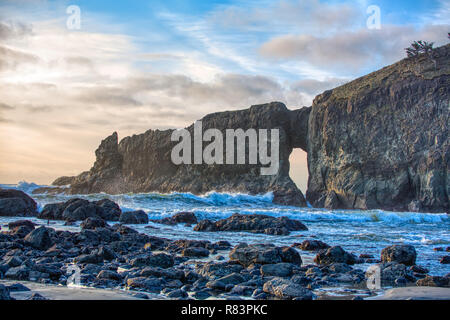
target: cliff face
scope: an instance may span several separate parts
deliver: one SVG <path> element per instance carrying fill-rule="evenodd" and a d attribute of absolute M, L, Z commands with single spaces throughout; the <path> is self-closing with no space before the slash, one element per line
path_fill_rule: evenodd
<path fill-rule="evenodd" d="M 254 194 L 260 194 L 273 191 L 275 203 L 303 206 L 306 204 L 304 197 L 289 176 L 289 156 L 294 148 L 307 148 L 307 129 L 310 107 L 290 112 L 283 103 L 271 103 L 263 105 L 254 106 L 247 110 L 224 112 L 207 115 L 202 119 L 203 131 L 213 128 L 219 129 L 225 136 L 225 129 L 279 129 L 280 144 L 279 153 L 279 173 L 272 176 L 260 176 L 260 165 L 174 165 L 171 160 L 172 149 L 178 142 L 171 142 L 172 130 L 161 131 L 150 130 L 143 134 L 127 137 L 118 143 L 118 138 L 116 133 L 102 141 L 96 152 L 96 162 L 89 172 L 85 172 L 77 177 L 58 179 L 53 184 L 58 185 L 72 184 L 68 192 L 74 194 L 80 194 L 104 192 L 114 194 L 132 192 L 191 192 L 199 195 L 210 191 L 227 192 L 240 192 Z M 193 138 L 193 125 L 187 128 Z M 210 143 L 203 143 L 204 147 Z"/>
<path fill-rule="evenodd" d="M 316 207 L 368 209 L 378 208 L 387 209 L 432 212 L 449 212 L 450 183 L 447 177 L 450 154 L 449 128 L 450 102 L 450 44 L 435 50 L 436 63 L 424 56 L 404 60 L 330 91 L 327 91 L 315 98 L 309 120 L 309 137 L 307 151 L 308 155 L 309 177 L 307 200 Z"/>

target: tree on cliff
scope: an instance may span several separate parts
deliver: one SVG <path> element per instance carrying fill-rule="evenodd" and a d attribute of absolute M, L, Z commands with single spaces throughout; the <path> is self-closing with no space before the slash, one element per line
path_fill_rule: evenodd
<path fill-rule="evenodd" d="M 420 40 L 418 41 L 414 41 L 411 45 L 411 46 L 405 49 L 405 50 L 409 59 L 410 58 L 416 57 L 422 54 L 425 54 L 433 63 L 436 71 L 437 67 L 437 62 L 434 56 L 434 51 L 433 45 L 434 47 L 434 42 L 429 42 Z M 450 34 L 449 32 L 449 36 L 450 38 Z"/>
<path fill-rule="evenodd" d="M 413 57 L 417 56 L 421 54 L 425 54 L 430 55 L 432 52 L 434 44 L 433 42 L 429 42 L 420 40 L 418 41 L 414 41 L 411 45 L 411 46 L 405 49 L 408 56 L 409 57 Z"/>

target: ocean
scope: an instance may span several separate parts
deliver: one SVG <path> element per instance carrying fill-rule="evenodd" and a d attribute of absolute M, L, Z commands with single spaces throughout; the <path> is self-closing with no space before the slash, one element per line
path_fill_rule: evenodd
<path fill-rule="evenodd" d="M 116 202 L 123 211 L 144 210 L 151 219 L 160 219 L 181 211 L 193 211 L 199 220 L 207 218 L 213 220 L 226 218 L 235 213 L 248 214 L 263 214 L 276 217 L 284 216 L 301 221 L 308 227 L 308 231 L 293 232 L 287 236 L 277 236 L 239 232 L 194 232 L 192 226 L 179 225 L 169 226 L 150 222 L 149 225 L 137 225 L 132 227 L 139 231 L 147 234 L 170 239 L 188 239 L 218 241 L 226 240 L 233 244 L 244 243 L 272 243 L 278 245 L 290 245 L 309 239 L 318 239 L 330 245 L 340 245 L 347 251 L 354 253 L 358 256 L 362 254 L 370 254 L 379 259 L 381 251 L 384 247 L 394 244 L 409 244 L 415 247 L 418 255 L 417 264 L 429 269 L 431 275 L 444 275 L 450 272 L 450 266 L 439 262 L 441 257 L 447 254 L 444 249 L 450 245 L 450 219 L 446 213 L 438 214 L 399 212 L 391 212 L 380 210 L 361 211 L 357 210 L 331 210 L 311 208 L 301 208 L 272 204 L 273 195 L 269 193 L 257 196 L 242 194 L 231 194 L 211 192 L 201 196 L 185 193 L 160 194 L 156 193 L 111 195 L 103 194 L 77 195 L 33 195 L 32 190 L 42 186 L 31 183 L 22 182 L 16 185 L 0 185 L 3 188 L 15 188 L 28 193 L 38 204 L 40 211 L 48 203 L 62 202 L 74 197 L 95 200 L 108 198 Z M 79 224 L 69 227 L 58 221 L 51 221 L 51 228 L 79 231 Z M 312 262 L 314 253 L 300 252 L 305 263 Z M 0 217 L 0 224 L 4 230 L 7 223 L 18 219 Z M 48 222 L 33 218 L 29 219 L 44 225 Z M 355 265 L 355 267 L 365 269 L 370 265 Z M 443 252 L 434 251 L 438 247 L 444 248 Z"/>

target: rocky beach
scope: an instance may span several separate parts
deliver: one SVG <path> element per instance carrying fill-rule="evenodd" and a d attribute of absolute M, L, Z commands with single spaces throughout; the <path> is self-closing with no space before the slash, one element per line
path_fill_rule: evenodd
<path fill-rule="evenodd" d="M 365 236 L 356 227 L 361 221 L 334 220 L 335 234 L 344 233 L 353 224 L 356 232 L 347 234 L 345 238 L 327 237 L 321 231 L 325 219 L 312 218 L 326 213 L 309 209 L 270 205 L 271 198 L 261 199 L 248 197 L 230 199 L 213 202 L 209 199 L 178 197 L 156 201 L 154 194 L 108 196 L 99 194 L 94 197 L 59 196 L 60 202 L 52 202 L 58 196 L 41 194 L 31 197 L 18 189 L 35 189 L 39 186 L 22 185 L 0 190 L 1 217 L 0 252 L 0 290 L 2 299 L 196 299 L 258 300 L 277 299 L 309 300 L 338 299 L 400 299 L 407 296 L 413 299 L 436 299 L 437 291 L 442 299 L 450 299 L 448 259 L 450 250 L 449 221 L 445 214 L 416 214 L 399 222 L 403 213 L 383 213 L 392 219 L 387 220 L 380 211 L 381 221 L 365 219 Z M 385 246 L 388 236 L 381 242 L 361 239 L 371 237 L 380 223 L 385 230 L 404 227 L 402 237 Z M 410 224 L 415 232 L 424 232 L 440 218 L 440 230 L 432 229 L 440 235 L 433 239 L 414 241 L 415 234 L 407 235 L 405 225 Z M 370 286 L 374 265 L 380 268 L 380 287 Z M 283 210 L 304 210 L 288 217 L 282 214 Z M 151 203 L 158 208 L 165 202 L 165 212 L 154 212 Z M 342 219 L 356 217 L 349 212 L 341 212 Z M 231 211 L 219 219 L 215 214 L 223 211 Z M 409 291 L 386 292 L 390 287 Z M 279 216 L 267 213 L 276 209 L 281 210 Z M 245 208 L 245 214 L 239 214 L 238 208 Z M 192 211 L 180 211 L 179 206 Z M 131 210 L 132 202 L 138 210 Z"/>

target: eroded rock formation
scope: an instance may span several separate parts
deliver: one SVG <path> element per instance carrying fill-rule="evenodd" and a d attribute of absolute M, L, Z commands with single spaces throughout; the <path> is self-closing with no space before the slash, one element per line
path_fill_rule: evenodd
<path fill-rule="evenodd" d="M 294 148 L 307 148 L 307 124 L 310 108 L 289 111 L 284 104 L 275 102 L 263 105 L 253 106 L 246 110 L 222 112 L 207 115 L 202 119 L 203 131 L 212 128 L 219 129 L 224 135 L 226 129 L 279 129 L 280 144 L 279 153 L 279 170 L 276 175 L 266 176 L 260 175 L 261 165 L 175 165 L 171 160 L 171 151 L 177 143 L 171 141 L 172 130 L 150 130 L 142 134 L 124 138 L 119 143 L 116 132 L 101 142 L 96 152 L 96 160 L 91 170 L 72 178 L 64 177 L 56 180 L 53 185 L 72 185 L 67 191 L 72 194 L 81 194 L 105 192 L 113 194 L 133 192 L 191 192 L 195 194 L 203 194 L 211 191 L 224 192 L 239 192 L 253 194 L 262 194 L 273 191 L 275 203 L 302 206 L 306 205 L 304 196 L 289 176 L 289 156 Z M 193 137 L 193 124 L 188 129 Z M 203 143 L 204 147 L 210 143 Z"/>
<path fill-rule="evenodd" d="M 405 211 L 449 212 L 450 184 L 447 175 L 450 163 L 450 142 L 449 138 L 450 108 L 450 44 L 434 51 L 436 66 L 426 55 L 404 60 L 318 96 L 314 101 L 309 120 L 308 158 L 309 176 L 307 199 L 313 206 L 320 207 L 366 209 L 381 209 Z"/>
<path fill-rule="evenodd" d="M 449 129 L 450 117 L 450 44 L 434 50 L 434 60 L 424 56 L 405 59 L 395 64 L 317 96 L 312 107 L 291 111 L 281 103 L 273 103 L 251 107 L 247 110 L 224 112 L 207 115 L 203 119 L 203 129 L 216 128 L 223 132 L 227 129 L 280 129 L 280 168 L 278 174 L 273 176 L 260 176 L 258 165 L 174 165 L 169 157 L 175 143 L 170 140 L 172 130 L 161 131 L 150 130 L 143 134 L 126 137 L 119 143 L 116 133 L 105 139 L 96 152 L 97 159 L 91 170 L 76 177 L 64 177 L 54 181 L 55 186 L 70 184 L 69 193 L 174 192 L 189 192 L 200 194 L 211 191 L 259 194 L 273 191 L 275 203 L 303 206 L 307 203 L 289 176 L 289 156 L 293 148 L 301 148 L 308 153 L 309 177 L 307 199 L 315 207 L 362 209 L 380 209 L 406 211 L 449 212 L 450 183 L 447 177 L 450 153 Z M 193 133 L 193 125 L 188 130 Z"/>

